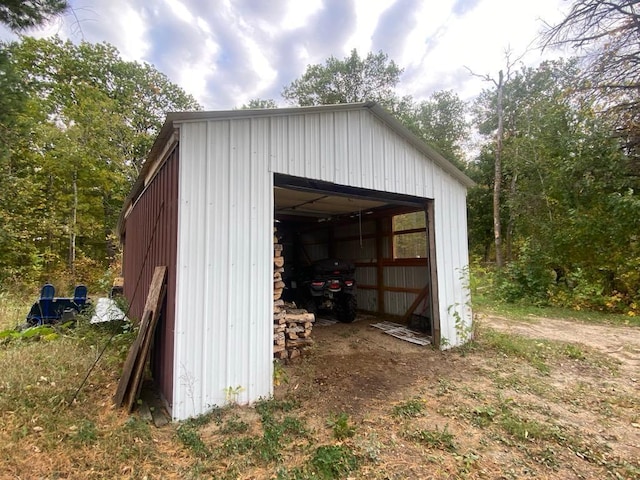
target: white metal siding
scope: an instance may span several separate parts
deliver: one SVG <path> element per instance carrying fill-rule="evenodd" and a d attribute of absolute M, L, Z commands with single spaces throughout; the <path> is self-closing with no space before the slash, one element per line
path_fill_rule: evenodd
<path fill-rule="evenodd" d="M 273 181 L 268 169 L 269 119 L 240 119 L 186 123 L 180 127 L 180 154 L 178 259 L 174 371 L 174 397 L 172 414 L 175 419 L 182 419 L 202 413 L 216 405 L 226 404 L 228 391 L 238 392 L 237 401 L 247 403 L 272 393 L 272 304 L 273 270 L 272 259 Z"/>
<path fill-rule="evenodd" d="M 471 326 L 472 318 L 468 280 L 468 257 L 466 203 L 465 190 L 462 185 L 454 185 L 441 179 L 439 192 L 434 205 L 438 283 L 442 347 L 446 348 L 464 343 L 464 333 Z"/>

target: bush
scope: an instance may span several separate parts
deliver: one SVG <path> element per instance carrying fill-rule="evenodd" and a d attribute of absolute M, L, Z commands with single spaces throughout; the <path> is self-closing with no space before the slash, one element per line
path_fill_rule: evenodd
<path fill-rule="evenodd" d="M 496 276 L 496 292 L 499 299 L 511 303 L 523 300 L 536 305 L 544 305 L 548 304 L 550 290 L 555 280 L 554 270 L 549 266 L 544 254 L 537 250 L 533 249 L 527 244 L 522 246 L 518 258 L 507 265 L 500 274 Z"/>

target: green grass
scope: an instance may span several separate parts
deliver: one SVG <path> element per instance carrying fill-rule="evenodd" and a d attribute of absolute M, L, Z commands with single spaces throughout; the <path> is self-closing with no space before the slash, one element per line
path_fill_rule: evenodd
<path fill-rule="evenodd" d="M 552 364 L 564 359 L 579 362 L 585 365 L 598 368 L 605 368 L 611 373 L 617 373 L 619 363 L 603 354 L 575 344 L 538 339 L 534 339 L 516 334 L 501 332 L 485 327 L 478 337 L 476 346 L 494 351 L 502 358 L 517 358 L 528 363 L 545 376 L 550 373 Z"/>
<path fill-rule="evenodd" d="M 358 458 L 348 446 L 344 445 L 325 445 L 317 448 L 314 453 L 310 461 L 314 473 L 317 478 L 329 480 L 336 479 L 344 479 L 352 472 L 358 468 L 359 464 Z"/>
<path fill-rule="evenodd" d="M 24 323 L 28 312 L 33 302 L 30 295 L 28 298 L 21 298 L 6 292 L 0 291 L 0 331 L 11 330 Z"/>
<path fill-rule="evenodd" d="M 136 416 L 111 409 L 110 402 L 133 334 L 122 325 L 91 326 L 85 320 L 49 341 L 41 334 L 0 344 L 0 438 L 0 457 L 9 475 L 43 478 L 267 478 L 288 479 L 415 478 L 414 468 L 433 467 L 433 478 L 472 478 L 481 471 L 486 478 L 518 478 L 526 468 L 528 477 L 564 476 L 569 465 L 585 478 L 638 478 L 638 461 L 613 446 L 623 442 L 606 432 L 640 422 L 638 397 L 616 386 L 629 380 L 607 374 L 613 360 L 582 345 L 529 339 L 481 328 L 465 358 L 454 352 L 427 352 L 428 359 L 445 363 L 431 375 L 416 376 L 411 385 L 394 388 L 385 402 L 373 400 L 361 410 L 330 414 L 337 407 L 328 398 L 318 405 L 311 372 L 318 364 L 283 366 L 292 383 L 276 390 L 277 397 L 260 400 L 252 407 L 214 407 L 204 415 L 158 429 Z M 111 337 L 109 348 L 73 404 L 68 403 L 97 354 Z M 596 435 L 562 416 L 563 410 L 584 415 L 605 433 Z M 25 314 L 19 302 L 0 296 L 0 312 L 14 312 L 9 327 Z M 500 472 L 494 470 L 487 451 L 500 451 L 504 462 Z M 577 379 L 553 383 L 568 367 Z M 299 395 L 304 390 L 315 395 Z"/>
<path fill-rule="evenodd" d="M 327 425 L 332 429 L 333 437 L 338 440 L 341 440 L 355 436 L 356 427 L 350 424 L 348 415 L 345 413 L 341 413 L 337 415 L 332 415 L 330 419 L 327 421 Z"/>
<path fill-rule="evenodd" d="M 424 429 L 415 431 L 407 434 L 407 437 L 412 440 L 428 446 L 429 447 L 435 449 L 443 450 L 451 452 L 455 452 L 457 448 L 455 443 L 453 434 L 449 433 L 447 425 L 441 430 L 437 428 L 433 429 Z"/>
<path fill-rule="evenodd" d="M 526 361 L 529 363 L 541 373 L 548 374 L 550 371 L 547 361 L 552 352 L 550 342 L 539 340 L 533 340 L 529 338 L 512 334 L 500 332 L 488 328 L 484 328 L 480 340 L 482 345 L 491 349 L 506 358 L 511 357 L 515 357 Z"/>
<path fill-rule="evenodd" d="M 392 415 L 396 417 L 400 417 L 411 418 L 421 416 L 423 413 L 424 407 L 424 403 L 420 398 L 415 398 L 402 403 L 395 406 L 392 411 Z"/>

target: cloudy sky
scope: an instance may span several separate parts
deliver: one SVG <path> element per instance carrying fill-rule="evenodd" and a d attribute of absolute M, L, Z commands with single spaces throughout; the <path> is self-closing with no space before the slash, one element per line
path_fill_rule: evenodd
<path fill-rule="evenodd" d="M 69 0 L 74 10 L 45 29 L 28 33 L 35 36 L 57 35 L 74 41 L 107 42 L 117 47 L 125 59 L 149 62 L 194 96 L 207 109 L 228 109 L 239 106 L 253 98 L 273 98 L 279 105 L 286 105 L 280 96 L 283 87 L 301 75 L 309 64 L 323 63 L 330 56 L 344 59 L 354 47 L 363 57 L 370 51 L 383 51 L 405 69 L 398 90 L 419 100 L 438 90 L 452 89 L 464 99 L 471 98 L 487 85 L 471 75 L 465 67 L 477 73 L 495 75 L 505 64 L 505 50 L 511 49 L 513 58 L 523 56 L 521 61 L 533 66 L 542 60 L 542 53 L 535 48 L 535 39 L 545 22 L 553 23 L 562 18 L 569 6 L 564 0 L 154 0 Z M 16 38 L 6 30 L 0 30 L 0 39 Z M 558 54 L 546 51 L 545 56 Z"/>

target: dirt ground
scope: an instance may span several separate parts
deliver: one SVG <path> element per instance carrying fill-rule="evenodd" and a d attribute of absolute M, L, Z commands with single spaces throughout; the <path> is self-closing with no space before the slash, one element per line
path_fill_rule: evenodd
<path fill-rule="evenodd" d="M 591 325 L 572 321 L 531 316 L 525 321 L 516 321 L 497 316 L 484 316 L 479 317 L 480 323 L 495 329 L 528 337 L 577 343 L 587 346 L 617 359 L 620 363 L 620 368 L 630 375 L 640 378 L 640 329 L 621 326 Z"/>
<path fill-rule="evenodd" d="M 476 319 L 479 339 L 473 348 L 441 352 L 399 340 L 369 326 L 381 319 L 365 317 L 353 323 L 314 327 L 315 348 L 304 360 L 286 368 L 290 383 L 276 388 L 276 396 L 297 395 L 306 409 L 310 424 L 340 412 L 347 413 L 358 426 L 361 448 L 376 451 L 375 465 L 363 468 L 355 478 L 399 479 L 404 478 L 551 478 L 555 479 L 640 478 L 640 328 L 594 325 L 565 320 L 537 318 L 515 321 L 495 316 L 479 315 Z M 492 332 L 503 332 L 532 339 L 548 369 L 538 370 L 529 362 L 482 340 Z M 448 453 L 416 439 L 445 431 L 452 435 L 455 449 Z M 414 418 L 400 418 L 392 412 L 413 399 L 418 399 L 425 407 L 424 414 Z"/>

